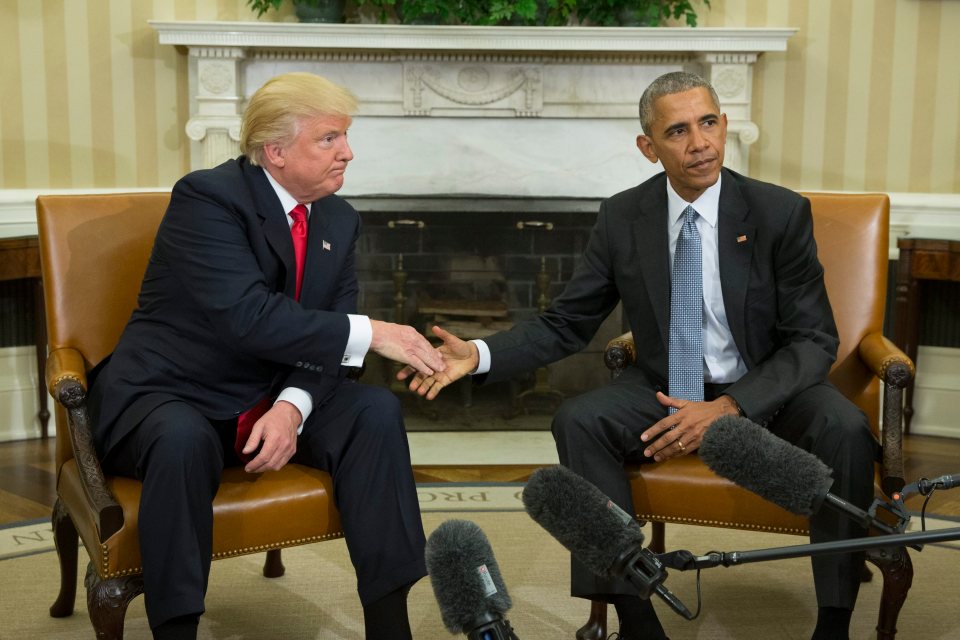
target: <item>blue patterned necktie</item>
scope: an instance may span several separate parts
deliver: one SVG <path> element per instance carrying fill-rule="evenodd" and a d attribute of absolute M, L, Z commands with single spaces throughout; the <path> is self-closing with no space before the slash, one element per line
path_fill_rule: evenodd
<path fill-rule="evenodd" d="M 670 397 L 698 401 L 703 401 L 703 296 L 701 242 L 695 223 L 699 215 L 693 207 L 687 206 L 683 213 L 684 222 L 676 244 L 672 276 L 670 321 L 669 328 L 669 393 Z M 671 408 L 669 413 L 674 413 L 675 409 Z"/>

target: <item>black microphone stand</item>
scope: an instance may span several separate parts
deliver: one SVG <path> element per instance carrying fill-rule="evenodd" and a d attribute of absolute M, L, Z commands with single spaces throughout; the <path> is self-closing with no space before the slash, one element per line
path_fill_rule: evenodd
<path fill-rule="evenodd" d="M 726 567 L 756 562 L 786 559 L 808 556 L 855 552 L 876 549 L 889 549 L 947 541 L 960 540 L 960 526 L 942 530 L 892 534 L 862 538 L 748 551 L 711 552 L 703 556 L 696 556 L 685 550 L 656 554 L 662 565 L 681 571 L 695 569 L 710 568 L 721 565 Z"/>
<path fill-rule="evenodd" d="M 689 551 L 683 550 L 657 554 L 644 550 L 653 558 L 647 561 L 661 570 L 653 574 L 652 580 L 662 582 L 667 574 L 665 567 L 683 571 L 723 566 L 727 567 L 750 563 L 810 556 L 863 551 L 879 553 L 888 557 L 896 554 L 905 547 L 921 550 L 924 544 L 960 540 L 960 527 L 931 531 L 904 533 L 910 517 L 904 504 L 904 498 L 913 493 L 928 495 L 938 488 L 952 488 L 960 486 L 960 474 L 928 480 L 924 478 L 894 494 L 892 504 L 879 499 L 875 500 L 869 510 L 865 511 L 832 494 L 826 494 L 823 502 L 865 527 L 872 527 L 885 534 L 860 538 L 747 551 L 711 552 L 702 556 L 696 556 Z M 889 525 L 876 517 L 877 509 L 884 509 L 897 519 L 897 525 Z M 683 612 L 687 609 L 680 602 L 680 607 L 668 602 L 675 611 L 687 619 L 692 619 Z M 663 584 L 657 584 L 658 595 Z M 649 584 L 645 590 L 648 595 L 651 590 Z"/>

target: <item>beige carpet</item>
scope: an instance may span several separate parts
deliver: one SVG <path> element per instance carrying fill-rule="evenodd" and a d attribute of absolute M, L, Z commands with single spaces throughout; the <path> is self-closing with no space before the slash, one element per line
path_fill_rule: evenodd
<path fill-rule="evenodd" d="M 285 550 L 286 576 L 272 581 L 260 576 L 261 555 L 214 562 L 205 615 L 201 621 L 200 638 L 224 640 L 255 639 L 362 639 L 361 611 L 355 594 L 354 577 L 342 540 Z M 671 639 L 808 639 L 814 622 L 815 605 L 808 559 L 797 559 L 706 570 L 702 573 L 703 609 L 699 619 L 689 623 L 672 613 L 659 600 L 654 600 Z M 478 522 L 489 538 L 514 604 L 508 616 L 521 640 L 573 640 L 576 629 L 586 620 L 586 604 L 567 595 L 567 553 L 524 513 L 515 511 L 459 512 L 425 512 L 423 518 L 428 535 L 444 519 L 463 518 Z M 58 570 L 55 552 L 48 551 L 0 560 L 0 639 L 91 639 L 93 635 L 86 612 L 82 576 L 78 577 L 77 611 L 70 619 L 51 619 L 47 611 L 57 592 Z M 955 545 L 929 546 L 914 556 L 915 583 L 900 618 L 898 639 L 960 639 L 959 607 L 960 548 Z M 740 551 L 804 543 L 802 538 L 678 526 L 668 527 L 668 546 L 672 549 Z M 423 580 L 411 591 L 410 616 L 417 640 L 433 640 L 455 637 L 444 629 L 428 578 Z M 853 638 L 872 638 L 882 583 L 877 579 L 863 586 L 853 624 Z M 696 605 L 694 572 L 673 572 L 666 585 L 692 608 Z M 140 597 L 128 609 L 126 628 L 128 639 L 150 638 Z"/>

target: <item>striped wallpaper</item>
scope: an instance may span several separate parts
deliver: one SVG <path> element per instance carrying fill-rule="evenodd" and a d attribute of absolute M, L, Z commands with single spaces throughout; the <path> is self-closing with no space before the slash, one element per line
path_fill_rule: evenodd
<path fill-rule="evenodd" d="M 762 136 L 752 149 L 751 174 L 798 189 L 865 190 L 960 193 L 960 0 L 712 0 L 712 9 L 700 8 L 700 24 L 721 27 L 796 27 L 800 31 L 789 41 L 787 53 L 764 54 L 757 66 L 754 81 L 755 118 Z M 168 187 L 189 168 L 189 150 L 183 131 L 187 118 L 186 55 L 160 44 L 146 20 L 254 20 L 243 0 L 1 0 L 0 5 L 0 150 L 0 188 Z M 289 18 L 289 7 L 278 18 Z"/>

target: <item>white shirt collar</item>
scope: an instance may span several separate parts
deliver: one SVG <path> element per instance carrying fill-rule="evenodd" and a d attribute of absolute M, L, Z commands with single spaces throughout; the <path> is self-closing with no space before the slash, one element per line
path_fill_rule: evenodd
<path fill-rule="evenodd" d="M 289 216 L 289 214 L 299 202 L 281 185 L 275 179 L 265 168 L 261 167 L 268 180 L 278 197 L 285 213 Z M 308 216 L 311 209 L 312 203 L 305 203 L 308 211 Z"/>
<path fill-rule="evenodd" d="M 717 181 L 700 195 L 695 202 L 689 203 L 676 193 L 670 182 L 669 177 L 666 181 L 667 187 L 668 209 L 669 220 L 671 225 L 677 224 L 685 209 L 688 205 L 693 206 L 702 218 L 712 227 L 716 227 L 718 219 L 719 205 L 719 199 L 721 187 L 722 174 L 720 174 Z"/>

